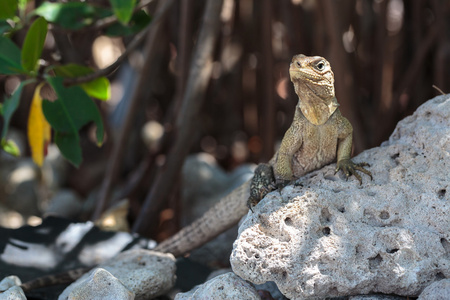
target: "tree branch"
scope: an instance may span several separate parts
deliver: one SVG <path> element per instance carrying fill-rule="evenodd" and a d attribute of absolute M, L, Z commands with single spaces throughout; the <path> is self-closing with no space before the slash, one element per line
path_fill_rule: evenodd
<path fill-rule="evenodd" d="M 158 221 L 158 214 L 165 200 L 170 192 L 172 185 L 180 171 L 183 162 L 191 146 L 195 129 L 195 120 L 198 116 L 212 72 L 213 53 L 220 27 L 220 16 L 223 0 L 208 0 L 203 16 L 203 22 L 194 54 L 179 116 L 178 121 L 175 125 L 175 132 L 176 136 L 175 143 L 168 153 L 165 165 L 159 172 L 145 201 L 140 214 L 133 227 L 133 232 L 137 232 L 141 234 L 145 234 L 149 228 L 155 227 Z"/>
<path fill-rule="evenodd" d="M 128 45 L 125 51 L 118 57 L 114 63 L 103 69 L 99 69 L 93 73 L 83 76 L 72 78 L 66 78 L 63 82 L 67 85 L 74 85 L 83 83 L 91 81 L 104 76 L 108 76 L 112 74 L 128 56 L 132 52 L 143 42 L 150 33 L 148 32 L 154 27 L 158 26 L 161 21 L 166 14 L 170 5 L 167 5 L 165 11 L 157 10 L 154 17 L 152 22 L 144 29 L 139 32 Z M 145 3 L 147 6 L 152 0 L 144 0 L 141 4 Z M 172 2 L 169 0 L 165 2 Z"/>

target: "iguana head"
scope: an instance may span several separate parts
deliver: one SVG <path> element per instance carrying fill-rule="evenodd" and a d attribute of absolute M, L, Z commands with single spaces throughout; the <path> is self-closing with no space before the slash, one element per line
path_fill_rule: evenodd
<path fill-rule="evenodd" d="M 289 71 L 296 93 L 299 97 L 299 106 L 304 116 L 313 124 L 318 125 L 324 124 L 339 106 L 335 97 L 334 82 L 334 75 L 331 69 L 330 63 L 322 57 L 318 56 L 312 56 L 310 57 L 300 54 L 293 57 Z"/>

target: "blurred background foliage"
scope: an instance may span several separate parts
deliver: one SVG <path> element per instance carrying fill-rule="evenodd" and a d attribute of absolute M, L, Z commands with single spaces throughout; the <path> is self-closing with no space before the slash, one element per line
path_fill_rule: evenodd
<path fill-rule="evenodd" d="M 50 22 L 41 62 L 43 66 L 74 63 L 97 69 L 105 69 L 121 56 L 120 67 L 107 75 L 111 83 L 111 100 L 96 103 L 102 113 L 105 130 L 105 142 L 101 148 L 97 148 L 94 125 L 84 126 L 80 132 L 83 161 L 78 169 L 73 167 L 65 184 L 84 196 L 101 186 L 95 217 L 113 202 L 128 196 L 131 206 L 130 221 L 142 218 L 143 211 L 152 224 L 136 225 L 134 231 L 154 235 L 162 213 L 169 208 L 176 212 L 180 164 L 168 165 L 168 159 L 179 156 L 182 161 L 187 153 L 206 152 L 214 156 L 225 170 L 231 170 L 245 162 L 263 162 L 270 159 L 292 119 L 297 99 L 289 79 L 288 70 L 292 56 L 299 53 L 323 56 L 329 60 L 335 75 L 336 94 L 343 114 L 351 121 L 354 129 L 354 154 L 378 145 L 388 138 L 398 121 L 410 114 L 423 102 L 450 89 L 450 2 L 443 0 L 335 0 L 222 0 L 217 16 L 207 0 L 181 0 L 139 1 L 128 26 L 119 25 L 128 21 L 111 17 L 111 2 L 106 0 L 68 1 L 48 1 L 30 0 L 25 8 L 30 11 L 42 5 L 70 2 L 73 7 L 56 15 L 45 15 L 45 5 L 40 14 Z M 11 127 L 26 133 L 27 120 L 34 89 L 25 86 L 18 109 L 11 120 Z M 10 95 L 20 80 L 20 76 L 0 75 L 0 100 Z M 201 38 L 202 29 L 213 41 L 209 59 L 202 65 L 197 56 L 209 41 Z M 204 92 L 195 91 L 195 69 L 210 69 L 203 81 Z M 199 105 L 194 116 L 184 120 L 187 95 L 191 95 L 189 106 Z M 11 37 L 17 45 L 22 46 L 27 30 L 26 25 Z M 127 52 L 137 35 L 146 31 L 145 43 Z M 185 136 L 184 149 L 180 150 L 175 145 L 181 131 Z M 112 186 L 121 188 L 112 196 Z M 218 30 L 205 31 L 218 25 Z"/>

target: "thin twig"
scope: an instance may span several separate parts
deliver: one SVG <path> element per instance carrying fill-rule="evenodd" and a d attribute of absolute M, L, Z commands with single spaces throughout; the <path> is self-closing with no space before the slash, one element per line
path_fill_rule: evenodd
<path fill-rule="evenodd" d="M 106 17 L 97 21 L 90 26 L 86 27 L 86 29 L 93 30 L 99 30 L 107 27 L 119 21 L 116 15 L 111 15 L 113 16 Z M 134 8 L 134 12 L 136 12 L 140 10 L 148 5 L 155 0 L 142 0 L 138 5 Z"/>
<path fill-rule="evenodd" d="M 220 25 L 220 16 L 223 0 L 208 0 L 203 15 L 203 23 L 199 35 L 198 41 L 191 64 L 190 71 L 179 117 L 175 126 L 175 130 L 176 138 L 173 146 L 168 153 L 165 166 L 159 172 L 146 198 L 140 213 L 133 227 L 133 231 L 144 235 L 151 228 L 156 226 L 158 218 L 158 214 L 171 189 L 173 183 L 176 182 L 176 177 L 179 173 L 183 162 L 188 152 L 193 141 L 193 137 L 195 130 L 195 121 L 198 115 L 203 102 L 212 71 L 212 63 L 214 48 L 219 33 Z"/>
<path fill-rule="evenodd" d="M 148 27 L 137 34 L 134 38 L 129 44 L 125 51 L 116 59 L 116 61 L 107 67 L 96 71 L 87 75 L 78 77 L 71 78 L 67 78 L 64 80 L 64 84 L 69 85 L 74 85 L 83 83 L 91 81 L 104 76 L 108 76 L 112 74 L 128 56 L 132 52 L 138 47 L 147 36 L 148 32 L 151 27 Z M 151 24 L 154 25 L 153 21 Z"/>
<path fill-rule="evenodd" d="M 438 91 L 441 95 L 445 95 L 445 94 L 440 88 L 433 84 L 432 87 Z"/>
<path fill-rule="evenodd" d="M 151 23 L 144 29 L 139 32 L 128 45 L 125 51 L 118 57 L 114 63 L 105 68 L 97 70 L 96 72 L 83 76 L 72 78 L 66 78 L 63 82 L 67 85 L 74 85 L 91 81 L 100 77 L 107 76 L 111 75 L 129 55 L 132 52 L 144 41 L 147 36 L 150 29 L 160 23 L 162 15 L 167 12 L 159 12 L 157 11 Z M 147 4 L 154 0 L 146 0 Z"/>

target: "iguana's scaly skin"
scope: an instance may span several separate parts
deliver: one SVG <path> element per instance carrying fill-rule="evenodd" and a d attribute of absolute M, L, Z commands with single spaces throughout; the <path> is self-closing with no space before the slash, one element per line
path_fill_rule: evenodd
<path fill-rule="evenodd" d="M 272 165 L 264 163 L 260 163 L 257 167 L 254 172 L 253 178 L 251 179 L 250 190 L 250 195 L 247 201 L 247 205 L 249 209 L 253 212 L 252 207 L 256 205 L 263 198 L 270 192 L 276 189 L 275 178 Z"/>
<path fill-rule="evenodd" d="M 295 55 L 292 60 L 289 71 L 296 93 L 299 98 L 292 124 L 285 134 L 279 150 L 268 164 L 260 165 L 255 171 L 254 179 L 246 182 L 234 190 L 206 212 L 203 216 L 170 238 L 162 242 L 153 250 L 171 253 L 175 256 L 180 256 L 204 244 L 235 224 L 248 212 L 247 202 L 250 207 L 257 204 L 266 194 L 275 188 L 273 181 L 280 187 L 295 179 L 332 162 L 337 159 L 336 172 L 341 169 L 347 177 L 354 175 L 361 184 L 362 178 L 355 170 L 363 172 L 372 178 L 371 173 L 362 167 L 369 165 L 365 163 L 354 164 L 350 159 L 352 144 L 352 127 L 348 120 L 340 114 L 334 90 L 334 76 L 329 63 L 326 59 L 317 56 L 309 57 L 302 55 Z M 28 288 L 35 285 L 31 282 L 23 285 Z"/>
<path fill-rule="evenodd" d="M 295 55 L 292 60 L 289 71 L 296 93 L 300 97 L 292 124 L 285 134 L 278 152 L 269 163 L 273 167 L 277 184 L 281 186 L 292 180 L 296 179 L 337 159 L 337 170 L 342 169 L 346 177 L 353 175 L 361 182 L 361 176 L 355 172 L 358 170 L 370 176 L 370 172 L 364 169 L 365 163 L 355 164 L 350 160 L 352 144 L 352 127 L 348 120 L 341 115 L 334 91 L 334 76 L 329 63 L 326 59 L 317 56 L 309 57 L 302 55 Z M 258 175 L 254 177 L 257 182 L 248 181 L 236 189 L 210 209 L 199 219 L 156 247 L 154 250 L 171 253 L 177 256 L 188 252 L 205 243 L 237 223 L 248 210 L 245 204 L 248 198 L 249 205 L 253 205 L 259 201 L 254 195 L 265 195 L 270 188 L 260 187 L 261 179 Z M 257 187 L 257 191 L 252 190 L 252 197 L 250 197 L 250 185 Z"/>
<path fill-rule="evenodd" d="M 292 124 L 285 134 L 277 154 L 274 169 L 276 179 L 278 183 L 292 180 L 332 162 L 337 158 L 337 171 L 341 168 L 346 176 L 354 175 L 361 182 L 361 176 L 354 170 L 358 170 L 370 176 L 372 174 L 363 168 L 367 163 L 355 164 L 350 160 L 352 147 L 352 135 L 353 129 L 350 123 L 340 112 L 334 90 L 334 75 L 328 61 L 319 56 L 309 57 L 302 55 L 295 55 L 292 60 L 289 71 L 291 80 L 294 85 L 295 91 L 299 98 Z"/>

